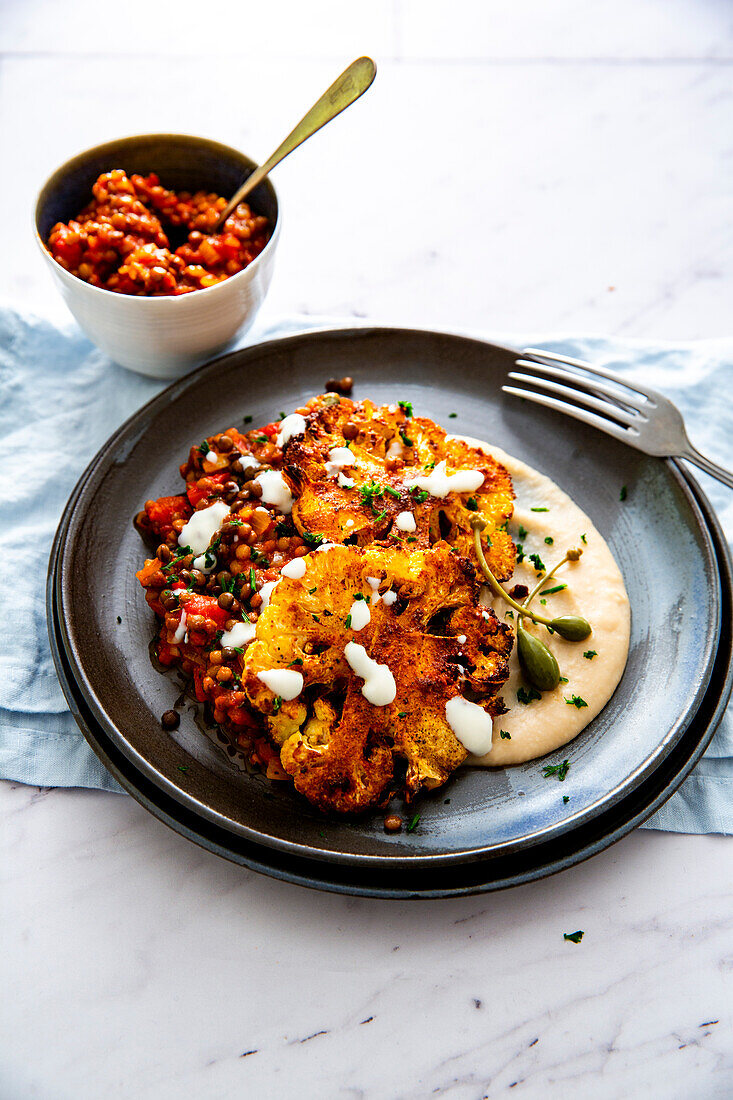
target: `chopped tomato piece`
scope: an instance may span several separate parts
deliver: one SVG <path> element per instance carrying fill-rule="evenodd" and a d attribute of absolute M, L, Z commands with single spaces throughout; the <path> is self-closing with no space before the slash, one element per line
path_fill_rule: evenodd
<path fill-rule="evenodd" d="M 194 481 L 187 484 L 186 490 L 189 502 L 194 509 L 201 500 L 210 495 L 212 491 L 211 487 L 201 487 L 198 481 Z M 222 486 L 228 479 L 228 469 L 219 473 L 207 475 L 206 482 L 216 482 Z"/>
<path fill-rule="evenodd" d="M 223 629 L 229 617 L 229 613 L 218 605 L 217 598 L 210 596 L 206 596 L 195 593 L 191 593 L 186 597 L 182 595 L 181 600 L 185 607 L 187 617 L 194 615 L 199 615 L 216 622 L 218 627 Z"/>
<path fill-rule="evenodd" d="M 174 519 L 181 519 L 188 520 L 192 512 L 192 508 L 185 494 L 175 496 L 163 497 L 151 502 L 146 505 L 146 512 L 156 533 L 160 536 L 166 536 L 172 528 Z"/>
<path fill-rule="evenodd" d="M 161 570 L 163 564 L 157 557 L 153 559 L 147 559 L 143 568 L 136 572 L 136 576 L 143 587 L 147 587 L 151 582 L 151 578 Z"/>

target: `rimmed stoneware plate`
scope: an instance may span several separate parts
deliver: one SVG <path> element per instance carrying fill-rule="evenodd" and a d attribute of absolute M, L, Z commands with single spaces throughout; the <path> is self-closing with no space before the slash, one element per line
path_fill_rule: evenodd
<path fill-rule="evenodd" d="M 297 859 L 346 865 L 372 872 L 444 867 L 515 855 L 552 842 L 603 817 L 651 778 L 685 737 L 709 687 L 719 649 L 724 598 L 715 546 L 695 491 L 675 463 L 648 458 L 591 429 L 501 394 L 501 385 L 517 354 L 509 349 L 452 335 L 409 330 L 360 328 L 305 333 L 232 353 L 202 368 L 166 390 L 132 417 L 101 450 L 76 489 L 60 527 L 54 581 L 57 646 L 86 724 L 149 786 L 192 818 L 250 844 Z M 328 378 L 347 374 L 355 378 L 355 395 L 384 403 L 409 399 L 417 410 L 460 433 L 492 442 L 546 473 L 573 497 L 607 539 L 623 571 L 632 605 L 631 649 L 625 676 L 609 705 L 572 744 L 544 759 L 509 769 L 463 769 L 440 792 L 419 801 L 420 820 L 415 832 L 386 837 L 380 814 L 350 822 L 322 817 L 287 786 L 243 773 L 188 716 L 173 734 L 163 732 L 158 719 L 180 693 L 180 684 L 152 669 L 147 650 L 155 625 L 133 574 L 146 554 L 130 521 L 146 499 L 176 491 L 181 484 L 177 468 L 192 442 L 252 415 L 254 424 L 265 423 L 322 391 Z M 542 764 L 572 760 L 572 771 L 563 785 L 542 778 Z M 627 500 L 619 502 L 620 485 L 628 486 Z"/>

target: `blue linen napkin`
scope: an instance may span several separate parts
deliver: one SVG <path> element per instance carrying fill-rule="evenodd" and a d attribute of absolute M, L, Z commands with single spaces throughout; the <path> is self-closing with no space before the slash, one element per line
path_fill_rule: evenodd
<path fill-rule="evenodd" d="M 2 491 L 0 495 L 0 552 L 4 575 L 0 646 L 0 778 L 41 786 L 76 786 L 116 790 L 120 789 L 89 747 L 68 710 L 55 673 L 48 642 L 45 612 L 45 581 L 49 551 L 60 514 L 81 472 L 116 427 L 167 384 L 129 372 L 114 364 L 93 347 L 73 323 L 62 326 L 10 307 L 0 307 L 0 435 L 2 455 Z M 667 394 L 683 412 L 692 440 L 712 459 L 733 467 L 733 408 L 721 398 L 730 384 L 733 340 L 714 340 L 683 344 L 666 344 L 591 337 L 500 337 L 514 346 L 539 346 L 638 376 Z M 733 714 L 730 707 L 704 758 L 675 795 L 647 822 L 647 827 L 689 833 L 733 833 Z M 328 323 L 311 317 L 257 324 L 241 343 L 247 344 Z M 733 493 L 704 475 L 697 473 L 728 534 L 733 534 Z"/>

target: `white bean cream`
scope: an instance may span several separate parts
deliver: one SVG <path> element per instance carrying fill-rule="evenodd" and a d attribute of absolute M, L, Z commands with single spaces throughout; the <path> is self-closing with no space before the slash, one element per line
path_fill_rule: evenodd
<path fill-rule="evenodd" d="M 491 752 L 470 757 L 467 763 L 491 766 L 521 763 L 544 755 L 568 743 L 599 713 L 613 694 L 623 674 L 629 649 L 630 605 L 622 576 L 607 544 L 586 514 L 549 478 L 499 449 L 467 439 L 495 457 L 510 472 L 516 495 L 514 513 L 509 529 L 515 542 L 522 544 L 525 556 L 504 588 L 522 583 L 532 590 L 540 576 L 528 556 L 537 553 L 549 571 L 569 547 L 582 546 L 583 554 L 578 562 L 567 562 L 546 587 L 567 586 L 560 591 L 533 599 L 532 609 L 551 618 L 565 614 L 582 615 L 592 626 L 592 634 L 582 642 L 569 642 L 524 618 L 526 629 L 540 638 L 552 651 L 567 682 L 525 705 L 518 701 L 517 690 L 526 684 L 520 672 L 516 644 L 509 660 L 510 678 L 501 693 L 508 711 L 494 720 Z M 497 618 L 515 627 L 516 619 L 506 615 L 512 608 L 486 588 L 483 603 L 494 608 Z M 574 696 L 588 705 L 579 707 L 568 701 Z"/>

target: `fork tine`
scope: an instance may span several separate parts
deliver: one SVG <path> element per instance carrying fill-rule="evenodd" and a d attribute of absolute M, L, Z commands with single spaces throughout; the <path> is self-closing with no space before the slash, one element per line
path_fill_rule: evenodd
<path fill-rule="evenodd" d="M 632 381 L 627 380 L 614 373 L 592 365 L 584 361 L 533 348 L 528 348 L 523 350 L 523 355 L 529 355 L 540 361 L 550 361 L 551 364 L 558 363 L 568 366 L 578 368 L 589 373 L 615 382 L 622 387 L 627 387 L 647 399 L 653 400 L 660 395 L 654 390 L 647 388 L 642 389 Z"/>
<path fill-rule="evenodd" d="M 569 405 L 564 402 L 549 396 L 505 385 L 501 388 L 505 392 L 571 416 L 591 425 L 612 436 L 632 446 L 638 446 L 637 442 L 638 434 L 594 413 Z"/>
<path fill-rule="evenodd" d="M 510 379 L 529 384 L 579 403 L 604 415 L 616 419 L 629 427 L 641 421 L 641 417 L 630 412 L 626 408 L 595 397 L 582 390 L 559 384 L 543 377 L 530 375 L 515 371 L 511 371 L 508 375 Z"/>
<path fill-rule="evenodd" d="M 518 359 L 515 365 L 541 371 L 545 374 L 565 382 L 583 386 L 595 393 L 602 393 L 625 407 L 632 409 L 642 415 L 647 402 L 641 407 L 635 403 L 637 391 L 629 391 L 623 382 L 613 386 L 567 369 L 537 362 L 536 360 Z"/>

